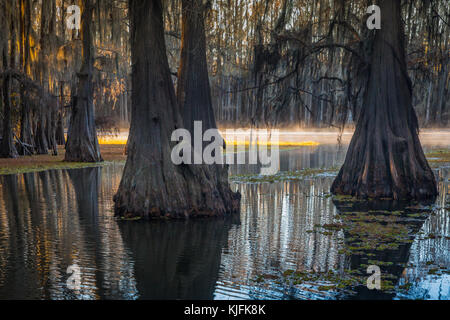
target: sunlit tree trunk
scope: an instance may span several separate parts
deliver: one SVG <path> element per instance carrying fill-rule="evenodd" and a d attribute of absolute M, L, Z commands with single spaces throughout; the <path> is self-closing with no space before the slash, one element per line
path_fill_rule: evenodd
<path fill-rule="evenodd" d="M 371 66 L 368 85 L 363 105 L 354 135 L 351 142 L 345 162 L 331 189 L 334 194 L 342 194 L 368 198 L 419 199 L 434 198 L 437 193 L 435 178 L 424 155 L 418 136 L 418 122 L 412 104 L 412 92 L 411 83 L 407 73 L 405 58 L 404 37 L 400 1 L 380 0 L 382 23 L 381 30 L 378 30 L 374 40 Z"/>
<path fill-rule="evenodd" d="M 159 218 L 163 217 L 182 218 L 201 216 L 221 216 L 239 210 L 239 199 L 224 199 L 217 187 L 216 180 L 203 166 L 175 165 L 171 159 L 171 136 L 173 131 L 182 127 L 182 121 L 177 103 L 168 62 L 164 37 L 163 12 L 161 0 L 129 0 L 131 23 L 132 77 L 132 115 L 130 133 L 128 144 L 128 157 L 118 192 L 115 197 L 116 215 L 128 217 Z"/>
<path fill-rule="evenodd" d="M 93 7 L 92 1 L 87 0 L 82 0 L 82 24 L 81 29 L 83 48 L 83 63 L 80 71 L 78 74 L 78 84 L 77 95 L 73 101 L 72 109 L 66 147 L 65 161 L 76 162 L 99 162 L 103 161 L 101 155 L 96 132 L 93 99 L 93 86 L 92 82 L 93 70 L 93 44 L 91 31 Z"/>

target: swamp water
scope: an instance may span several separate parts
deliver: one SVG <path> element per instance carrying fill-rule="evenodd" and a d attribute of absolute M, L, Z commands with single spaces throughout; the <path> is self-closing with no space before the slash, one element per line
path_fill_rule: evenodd
<path fill-rule="evenodd" d="M 448 168 L 444 165 L 435 169 L 439 179 L 440 197 L 432 204 L 366 203 L 331 197 L 329 190 L 339 165 L 343 162 L 346 150 L 330 142 L 316 147 L 305 147 L 281 151 L 280 174 L 267 180 L 254 174 L 257 168 L 231 168 L 233 188 L 242 194 L 241 214 L 227 219 L 150 222 L 116 220 L 113 214 L 113 198 L 121 178 L 124 164 L 114 163 L 102 167 L 73 170 L 54 170 L 16 175 L 0 176 L 0 299 L 363 299 L 450 299 L 450 230 L 448 186 Z M 370 291 L 364 286 L 368 276 L 366 270 L 369 265 L 378 265 L 382 273 L 382 291 Z M 74 290 L 69 289 L 67 268 L 75 264 L 80 267 L 81 286 Z M 428 151 L 448 146 L 425 144 L 424 149 Z"/>

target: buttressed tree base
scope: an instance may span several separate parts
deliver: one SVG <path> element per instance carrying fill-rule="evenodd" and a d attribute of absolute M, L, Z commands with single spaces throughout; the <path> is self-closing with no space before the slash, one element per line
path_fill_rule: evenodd
<path fill-rule="evenodd" d="M 225 167 L 215 166 L 175 165 L 171 162 L 171 136 L 173 131 L 184 126 L 177 102 L 168 63 L 165 44 L 161 1 L 132 0 L 130 4 L 131 25 L 132 77 L 132 116 L 129 140 L 127 149 L 128 157 L 120 187 L 114 199 L 116 214 L 123 217 L 160 218 L 164 217 L 179 218 L 206 216 L 224 216 L 238 211 L 240 206 L 240 196 L 231 191 L 228 182 L 228 174 Z"/>
<path fill-rule="evenodd" d="M 344 164 L 332 186 L 331 191 L 335 194 L 355 196 L 365 198 L 405 200 L 410 199 L 431 199 L 437 196 L 437 189 L 434 175 L 426 159 L 418 136 L 419 130 L 416 114 L 412 104 L 412 89 L 405 62 L 404 34 L 402 22 L 400 1 L 384 0 L 380 2 L 382 24 L 381 29 L 376 31 L 376 35 L 374 40 L 369 79 L 361 112 Z"/>

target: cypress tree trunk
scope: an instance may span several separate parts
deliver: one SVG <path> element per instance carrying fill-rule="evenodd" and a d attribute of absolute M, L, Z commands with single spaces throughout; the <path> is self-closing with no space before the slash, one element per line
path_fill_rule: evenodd
<path fill-rule="evenodd" d="M 20 138 L 21 142 L 26 145 L 19 144 L 18 148 L 19 154 L 25 156 L 29 156 L 33 155 L 35 150 L 32 132 L 31 117 L 31 110 L 28 99 L 25 94 L 23 89 L 21 89 L 21 102 L 22 106 L 21 113 Z"/>
<path fill-rule="evenodd" d="M 103 161 L 101 156 L 96 132 L 93 99 L 93 86 L 92 82 L 93 70 L 92 37 L 91 30 L 93 6 L 90 0 L 82 0 L 82 24 L 81 29 L 83 48 L 83 62 L 81 70 L 78 74 L 78 84 L 77 97 L 73 99 L 72 112 L 68 134 L 66 148 L 65 161 L 74 162 L 99 162 Z"/>
<path fill-rule="evenodd" d="M 65 145 L 66 143 L 64 133 L 63 119 L 61 107 L 59 111 L 58 110 L 58 115 L 56 133 L 56 141 L 57 145 Z"/>
<path fill-rule="evenodd" d="M 0 158 L 18 158 L 18 153 L 14 144 L 13 137 L 12 125 L 11 120 L 11 110 L 10 87 L 10 76 L 5 76 L 3 83 L 3 127 L 2 138 L 0 146 Z"/>
<path fill-rule="evenodd" d="M 35 133 L 35 143 L 36 153 L 39 155 L 47 155 L 48 153 L 48 145 L 47 138 L 45 134 L 45 124 L 46 118 L 42 110 L 39 110 L 38 112 L 36 128 Z"/>
<path fill-rule="evenodd" d="M 3 119 L 2 134 L 2 139 L 0 145 L 0 158 L 18 158 L 18 153 L 14 144 L 13 137 L 11 113 L 12 104 L 11 101 L 11 85 L 12 81 L 11 76 L 6 75 L 3 79 L 2 90 L 3 108 L 2 121 Z M 15 46 L 11 44 L 11 52 L 8 53 L 8 40 L 6 35 L 2 35 L 0 39 L 0 48 L 2 51 L 0 54 L 1 61 L 3 65 L 3 70 L 7 70 L 8 66 L 8 57 L 10 61 L 10 68 L 14 67 Z M 11 43 L 15 44 L 15 37 L 14 18 L 12 14 L 8 17 L 8 13 L 6 9 L 6 5 L 2 4 L 2 12 L 0 12 L 0 26 L 4 28 L 0 31 L 8 30 L 7 23 L 9 20 L 10 24 Z"/>
<path fill-rule="evenodd" d="M 17 149 L 20 155 L 29 156 L 34 154 L 34 143 L 32 130 L 32 126 L 30 102 L 22 85 L 20 90 L 21 104 L 20 136 L 21 145 L 19 142 Z M 20 61 L 23 74 L 28 74 L 30 51 L 31 14 L 31 5 L 30 0 L 20 0 L 21 12 L 21 24 L 20 22 L 21 46 Z"/>
<path fill-rule="evenodd" d="M 47 119 L 46 124 L 46 135 L 48 143 L 48 147 L 52 150 L 52 153 L 55 157 L 58 153 L 57 149 L 56 136 L 56 98 L 52 97 L 51 97 L 49 102 L 48 103 Z"/>
<path fill-rule="evenodd" d="M 182 114 L 184 127 L 192 133 L 194 132 L 194 121 L 202 121 L 203 131 L 213 128 L 217 128 L 212 103 L 206 56 L 206 43 L 204 17 L 206 9 L 202 3 L 202 0 L 182 0 L 182 41 L 180 65 L 178 73 L 177 92 L 177 98 Z"/>
<path fill-rule="evenodd" d="M 65 142 L 64 129 L 63 119 L 64 99 L 64 82 L 60 82 L 59 89 L 60 93 L 60 97 L 58 103 L 57 117 L 56 136 L 56 143 L 59 145 L 65 145 L 66 141 Z"/>
<path fill-rule="evenodd" d="M 418 121 L 412 105 L 412 92 L 411 83 L 407 73 L 405 58 L 404 37 L 401 15 L 401 8 L 400 1 L 380 0 L 382 24 L 381 29 L 377 31 L 374 41 L 369 81 L 362 110 L 343 166 L 331 189 L 332 193 L 348 195 L 366 198 L 419 199 L 428 199 L 437 196 L 437 189 L 434 175 L 428 164 L 423 152 L 418 135 Z"/>
<path fill-rule="evenodd" d="M 191 133 L 191 137 L 194 137 L 194 121 L 201 121 L 203 133 L 210 129 L 217 129 L 216 121 L 213 108 L 211 94 L 206 53 L 205 18 L 208 2 L 200 0 L 182 0 L 182 42 L 180 64 L 178 73 L 177 92 L 177 98 L 183 120 L 184 127 Z M 207 165 L 202 168 L 208 175 L 219 195 L 225 202 L 230 201 L 235 198 L 240 197 L 231 191 L 228 182 L 228 165 Z"/>
<path fill-rule="evenodd" d="M 42 1 L 41 5 L 40 24 L 40 35 L 39 44 L 40 44 L 38 60 L 35 72 L 36 72 L 36 78 L 44 89 L 47 90 L 50 88 L 49 79 L 49 66 L 50 62 L 49 57 L 54 45 L 51 40 L 51 35 L 54 31 L 52 28 L 52 6 L 50 1 Z M 36 153 L 40 155 L 48 155 L 49 143 L 46 133 L 47 119 L 47 110 L 46 101 L 44 100 L 39 106 L 36 123 L 35 136 L 35 141 Z"/>
<path fill-rule="evenodd" d="M 200 216 L 219 216 L 239 210 L 239 199 L 224 199 L 217 187 L 214 176 L 202 166 L 174 165 L 171 159 L 171 135 L 174 130 L 183 127 L 169 68 L 164 38 L 163 13 L 161 0 L 129 0 L 131 23 L 132 81 L 132 115 L 130 133 L 128 144 L 128 157 L 119 189 L 114 199 L 116 215 L 128 217 L 158 218 L 165 217 L 180 218 Z"/>

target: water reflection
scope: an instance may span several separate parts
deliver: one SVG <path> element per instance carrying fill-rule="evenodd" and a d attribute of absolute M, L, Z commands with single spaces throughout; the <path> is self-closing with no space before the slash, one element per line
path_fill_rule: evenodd
<path fill-rule="evenodd" d="M 285 283 L 274 281 L 266 281 L 259 283 L 254 280 L 260 276 L 266 279 L 275 279 L 287 270 L 310 271 L 322 272 L 343 267 L 344 256 L 338 253 L 339 249 L 338 239 L 343 235 L 336 235 L 331 237 L 311 232 L 315 225 L 331 223 L 337 211 L 327 195 L 331 179 L 324 177 L 297 183 L 282 182 L 271 184 L 237 185 L 238 190 L 242 193 L 241 227 L 234 227 L 230 230 L 228 250 L 223 252 L 221 274 L 215 295 L 217 299 L 235 298 L 240 299 L 280 299 L 301 298 L 326 298 L 327 295 L 316 290 L 306 290 L 300 291 Z"/>
<path fill-rule="evenodd" d="M 238 222 L 227 219 L 219 219 L 217 220 L 162 222 L 120 223 L 120 227 L 124 241 L 131 250 L 135 259 L 135 274 L 140 298 L 157 300 L 170 299 L 198 299 L 203 300 L 212 299 L 218 275 L 221 259 L 222 250 L 226 242 L 231 225 Z"/>
<path fill-rule="evenodd" d="M 357 274 L 368 277 L 367 269 L 371 264 L 380 267 L 383 281 L 381 287 L 386 286 L 385 281 L 390 285 L 396 285 L 401 277 L 409 258 L 411 245 L 425 222 L 427 217 L 432 211 L 431 209 L 417 209 L 410 204 L 392 201 L 349 202 L 342 201 L 333 201 L 337 208 L 340 216 L 344 217 L 341 221 L 352 224 L 344 233 L 345 246 L 359 249 L 353 250 L 353 254 L 347 254 L 348 269 Z M 346 298 L 353 299 L 372 300 L 379 299 L 393 299 L 396 295 L 395 291 L 389 290 L 369 290 L 365 282 L 354 289 L 355 293 Z M 393 244 L 392 248 L 382 248 Z M 430 203 L 421 205 L 430 205 Z"/>
<path fill-rule="evenodd" d="M 109 210 L 112 191 L 115 185 L 110 185 L 105 194 L 99 197 L 99 184 L 102 168 L 90 168 L 76 171 L 52 171 L 5 176 L 1 177 L 1 189 L 3 196 L 0 203 L 0 259 L 1 263 L 0 282 L 0 297 L 4 299 L 72 299 L 76 298 L 89 299 L 107 298 L 128 299 L 137 298 L 133 270 L 133 264 L 123 244 L 118 227 Z M 80 290 L 72 291 L 67 288 L 66 282 L 69 276 L 66 272 L 67 267 L 74 264 L 80 265 L 82 282 Z"/>
<path fill-rule="evenodd" d="M 334 177 L 327 175 L 321 175 L 300 181 L 253 184 L 237 184 L 232 187 L 242 194 L 241 213 L 237 221 L 219 219 L 181 222 L 152 222 L 118 221 L 114 218 L 112 198 L 119 185 L 124 165 L 113 164 L 102 167 L 77 170 L 61 170 L 0 177 L 0 299 L 277 299 L 349 299 L 364 298 L 415 299 L 449 299 L 450 275 L 444 272 L 450 270 L 450 220 L 448 208 L 448 168 L 438 169 L 440 196 L 427 215 L 406 216 L 402 223 L 408 227 L 411 242 L 386 250 L 379 251 L 363 250 L 357 254 L 346 252 L 343 248 L 354 241 L 349 234 L 341 230 L 331 233 L 317 232 L 317 227 L 338 222 L 349 212 L 365 212 L 372 216 L 373 211 L 400 210 L 399 208 L 356 208 L 334 203 L 328 192 Z M 344 274 L 350 269 L 363 271 L 369 260 L 381 261 L 383 271 L 393 276 L 395 293 L 368 292 L 362 287 L 352 294 L 329 290 L 319 290 L 322 283 L 313 282 L 295 283 L 283 281 L 283 273 L 290 270 L 309 272 L 335 272 Z M 281 170 L 288 171 L 309 168 L 336 167 L 342 162 L 346 149 L 339 151 L 336 146 L 325 145 L 317 147 L 308 147 L 281 152 Z M 67 289 L 67 266 L 78 264 L 81 269 L 81 287 L 74 291 Z M 247 174 L 256 168 L 232 168 Z M 430 274 L 430 268 L 443 270 Z M 401 290 L 407 284 L 409 290 Z"/>
<path fill-rule="evenodd" d="M 326 145 L 314 146 L 307 146 L 289 149 L 280 149 L 280 171 L 292 171 L 310 168 L 336 168 L 344 162 L 346 153 L 348 146 L 340 146 L 325 144 Z M 261 165 L 250 165 L 230 165 L 230 172 L 235 175 L 246 174 L 259 174 L 261 169 Z M 249 163 L 248 156 L 247 154 L 246 159 L 247 159 L 246 163 Z M 236 155 L 234 159 L 238 159 Z"/>

